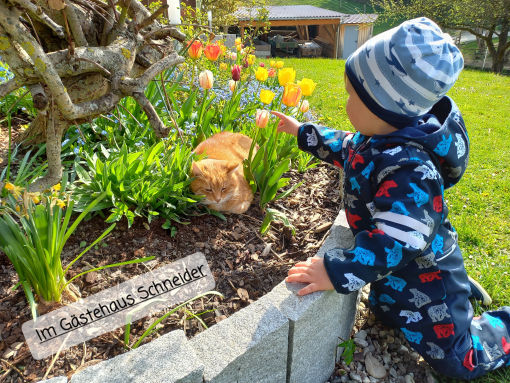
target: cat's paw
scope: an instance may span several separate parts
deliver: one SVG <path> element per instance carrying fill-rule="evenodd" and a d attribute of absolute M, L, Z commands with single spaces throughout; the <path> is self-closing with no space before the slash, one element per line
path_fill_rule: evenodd
<path fill-rule="evenodd" d="M 249 208 L 251 204 L 250 202 L 242 202 L 234 208 L 230 209 L 229 213 L 240 214 L 241 214 L 247 211 Z"/>

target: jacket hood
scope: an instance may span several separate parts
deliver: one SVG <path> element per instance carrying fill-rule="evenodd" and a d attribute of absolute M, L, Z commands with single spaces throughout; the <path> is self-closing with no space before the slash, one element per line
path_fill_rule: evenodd
<path fill-rule="evenodd" d="M 443 177 L 445 188 L 451 187 L 459 181 L 463 174 L 467 166 L 468 161 L 469 141 L 464 122 L 457 106 L 451 98 L 445 96 L 435 104 L 428 114 L 416 124 L 396 131 L 389 135 L 385 136 L 385 139 L 380 141 L 385 146 L 389 144 L 409 144 L 411 142 L 427 151 Z"/>

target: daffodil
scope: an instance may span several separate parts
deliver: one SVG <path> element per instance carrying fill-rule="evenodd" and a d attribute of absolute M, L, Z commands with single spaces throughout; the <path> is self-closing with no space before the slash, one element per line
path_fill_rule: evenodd
<path fill-rule="evenodd" d="M 55 191 L 60 191 L 61 189 L 61 184 L 59 183 L 55 185 L 51 188 Z"/>
<path fill-rule="evenodd" d="M 20 197 L 23 190 L 23 188 L 19 186 L 17 186 L 9 182 L 7 182 L 4 186 L 4 188 L 10 192 L 15 198 L 19 198 Z"/>

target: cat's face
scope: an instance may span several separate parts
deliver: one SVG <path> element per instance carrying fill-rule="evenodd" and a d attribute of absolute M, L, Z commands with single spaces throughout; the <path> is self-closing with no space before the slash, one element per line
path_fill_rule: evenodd
<path fill-rule="evenodd" d="M 207 205 L 213 204 L 217 205 L 226 202 L 232 197 L 236 187 L 235 181 L 233 174 L 238 168 L 239 164 L 233 163 L 227 161 L 211 159 L 206 159 L 192 163 L 192 175 L 194 178 L 190 186 L 194 194 L 206 196 L 201 202 Z"/>

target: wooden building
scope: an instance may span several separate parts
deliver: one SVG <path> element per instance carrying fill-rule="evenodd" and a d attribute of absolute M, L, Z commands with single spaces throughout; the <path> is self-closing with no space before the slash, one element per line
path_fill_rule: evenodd
<path fill-rule="evenodd" d="M 372 36 L 373 24 L 377 18 L 377 14 L 345 14 L 309 5 L 288 5 L 284 6 L 267 6 L 268 14 L 268 21 L 272 30 L 284 27 L 295 27 L 299 40 L 306 41 L 312 40 L 320 44 L 323 48 L 323 56 L 337 58 L 346 58 Z M 241 8 L 235 13 L 239 21 L 238 27 L 242 36 L 245 28 L 262 26 L 261 22 L 257 20 L 257 9 L 251 8 Z"/>

